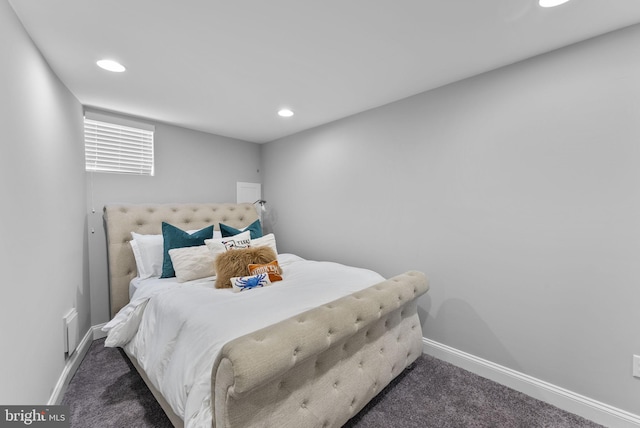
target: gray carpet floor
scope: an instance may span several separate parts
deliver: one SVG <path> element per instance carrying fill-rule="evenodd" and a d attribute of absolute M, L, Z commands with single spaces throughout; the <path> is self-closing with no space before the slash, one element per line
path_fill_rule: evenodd
<path fill-rule="evenodd" d="M 556 428 L 593 428 L 601 426 L 520 393 L 427 355 L 423 355 L 344 426 L 350 428 L 464 428 L 501 427 L 533 428 L 537 427 Z M 94 341 L 65 393 L 62 403 L 71 407 L 71 427 L 78 428 L 170 428 L 171 424 L 138 374 L 120 349 L 104 348 L 104 339 Z"/>

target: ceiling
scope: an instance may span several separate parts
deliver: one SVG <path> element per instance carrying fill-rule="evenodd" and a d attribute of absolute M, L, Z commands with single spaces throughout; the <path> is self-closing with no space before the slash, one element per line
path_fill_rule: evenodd
<path fill-rule="evenodd" d="M 29 34 L 57 75 L 82 104 L 252 142 L 267 142 L 614 30 L 640 22 L 640 0 L 575 0 L 555 8 L 541 8 L 535 0 L 214 0 L 55 0 L 8 0 Z M 110 73 L 95 66 L 97 60 L 104 58 L 116 59 L 128 68 L 125 73 Z M 296 115 L 283 119 L 276 114 L 280 107 L 290 107 Z"/>

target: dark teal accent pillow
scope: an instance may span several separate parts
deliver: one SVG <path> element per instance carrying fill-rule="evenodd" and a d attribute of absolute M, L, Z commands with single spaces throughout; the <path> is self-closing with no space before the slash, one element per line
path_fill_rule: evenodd
<path fill-rule="evenodd" d="M 260 220 L 257 220 L 242 230 L 236 229 L 227 225 L 220 223 L 219 225 L 222 237 L 230 237 L 247 230 L 250 231 L 250 235 L 251 239 L 256 239 L 262 237 L 263 233 L 261 225 Z"/>
<path fill-rule="evenodd" d="M 175 271 L 170 257 L 168 253 L 170 249 L 187 247 L 205 245 L 204 241 L 213 237 L 214 226 L 209 226 L 191 234 L 163 221 L 162 223 L 163 247 L 163 262 L 161 278 L 175 277 Z"/>

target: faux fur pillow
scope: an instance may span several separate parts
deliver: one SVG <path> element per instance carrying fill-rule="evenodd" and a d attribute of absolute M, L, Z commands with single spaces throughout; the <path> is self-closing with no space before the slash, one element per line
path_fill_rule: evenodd
<path fill-rule="evenodd" d="M 277 254 L 269 247 L 252 247 L 241 249 L 233 249 L 225 252 L 217 256 L 215 263 L 216 273 L 217 277 L 216 282 L 216 288 L 232 288 L 230 278 L 235 277 L 247 276 L 251 275 L 248 266 L 251 264 L 265 264 L 277 260 Z"/>

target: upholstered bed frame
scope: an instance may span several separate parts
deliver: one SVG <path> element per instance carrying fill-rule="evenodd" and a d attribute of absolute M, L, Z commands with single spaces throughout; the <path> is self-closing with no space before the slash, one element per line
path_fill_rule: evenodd
<path fill-rule="evenodd" d="M 213 427 L 340 427 L 356 414 L 393 379 L 415 360 L 422 352 L 422 331 L 417 312 L 417 298 L 428 290 L 428 282 L 423 273 L 411 271 L 231 341 L 225 345 L 214 363 L 212 373 L 212 401 Z M 256 220 L 257 214 L 252 204 L 156 204 L 152 205 L 110 205 L 105 207 L 104 214 L 107 236 L 111 307 L 112 316 L 129 301 L 129 281 L 136 276 L 135 261 L 129 243 L 132 231 L 145 234 L 161 234 L 161 222 L 165 221 L 183 229 L 197 229 L 221 222 L 240 229 Z M 136 360 L 129 356 L 175 426 L 182 426 L 183 422 L 170 408 L 139 367 Z"/>

